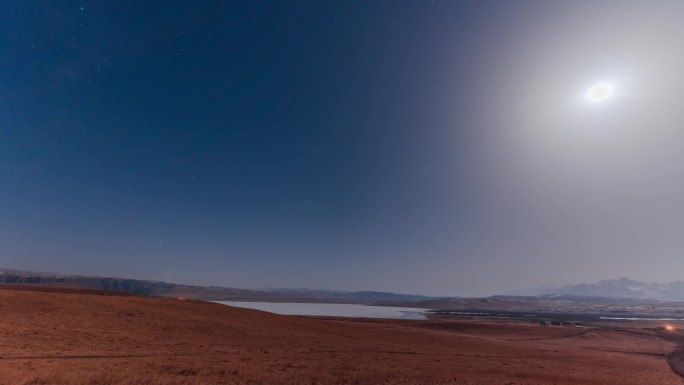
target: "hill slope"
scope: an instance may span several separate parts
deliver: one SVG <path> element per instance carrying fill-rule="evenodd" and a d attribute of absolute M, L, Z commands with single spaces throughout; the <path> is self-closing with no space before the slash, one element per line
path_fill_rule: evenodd
<path fill-rule="evenodd" d="M 638 333 L 596 329 L 522 327 L 518 325 L 483 322 L 358 320 L 332 320 L 282 316 L 210 303 L 159 298 L 116 296 L 87 291 L 63 293 L 4 290 L 0 287 L 0 298 L 2 342 L 0 346 L 0 385 L 27 385 L 31 384 L 72 385 L 112 384 L 122 385 L 277 384 L 398 384 L 468 384 L 499 385 L 509 383 L 552 385 L 682 384 L 660 355 L 660 344 L 647 332 Z"/>
<path fill-rule="evenodd" d="M 298 289 L 268 289 L 256 290 L 221 287 L 208 287 L 176 284 L 156 281 L 106 277 L 67 275 L 6 269 L 0 269 L 0 283 L 9 284 L 24 284 L 71 287 L 114 291 L 134 294 L 142 296 L 211 300 L 265 300 L 278 301 L 375 304 L 422 301 L 432 298 L 427 296 L 368 291 L 353 292 L 322 290 Z"/>

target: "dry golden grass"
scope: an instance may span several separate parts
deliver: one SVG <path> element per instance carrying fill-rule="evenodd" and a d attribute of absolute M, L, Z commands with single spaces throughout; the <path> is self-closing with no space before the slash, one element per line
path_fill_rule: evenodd
<path fill-rule="evenodd" d="M 251 385 L 356 384 L 421 385 L 425 384 L 552 385 L 684 384 L 670 369 L 654 335 L 595 329 L 546 328 L 505 323 L 479 322 L 315 319 L 282 316 L 202 302 L 115 296 L 98 293 L 75 292 L 65 293 L 0 290 L 0 385 L 110 385 L 161 385 L 238 384 Z"/>

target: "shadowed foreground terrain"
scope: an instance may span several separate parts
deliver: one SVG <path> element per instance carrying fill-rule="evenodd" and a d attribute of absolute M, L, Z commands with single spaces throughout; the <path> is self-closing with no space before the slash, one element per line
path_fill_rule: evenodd
<path fill-rule="evenodd" d="M 584 328 L 542 327 L 512 322 L 428 320 L 416 321 L 321 319 L 282 316 L 205 302 L 145 298 L 79 290 L 38 291 L 0 286 L 0 385 L 42 384 L 96 385 L 117 384 L 508 384 L 659 384 L 663 385 L 684 383 L 670 368 L 662 353 L 676 349 L 674 344 L 660 340 L 650 331 L 637 328 L 625 331 Z"/>

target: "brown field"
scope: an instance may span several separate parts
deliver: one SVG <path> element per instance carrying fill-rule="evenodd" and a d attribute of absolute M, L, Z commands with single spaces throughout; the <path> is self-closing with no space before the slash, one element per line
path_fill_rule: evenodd
<path fill-rule="evenodd" d="M 663 354 L 676 351 L 674 342 L 660 341 L 654 333 L 634 325 L 631 329 L 544 327 L 513 322 L 429 320 L 417 321 L 322 319 L 282 316 L 210 303 L 113 295 L 109 293 L 72 290 L 49 291 L 7 290 L 0 287 L 0 385 L 45 384 L 91 385 L 174 384 L 483 384 L 502 385 L 563 384 L 634 384 L 663 385 L 684 383 L 670 368 Z"/>

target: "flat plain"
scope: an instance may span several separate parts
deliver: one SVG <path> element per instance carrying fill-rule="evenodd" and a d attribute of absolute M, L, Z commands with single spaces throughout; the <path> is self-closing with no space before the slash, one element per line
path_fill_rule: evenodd
<path fill-rule="evenodd" d="M 53 289 L 3 285 L 0 290 L 0 385 L 67 384 L 71 385 L 146 384 L 174 385 L 215 384 L 398 384 L 584 385 L 635 384 L 654 385 L 684 384 L 667 362 L 666 355 L 677 351 L 677 345 L 638 324 L 622 324 L 618 327 L 544 327 L 529 323 L 513 321 L 431 319 L 422 321 L 296 317 L 278 315 L 206 302 L 159 298 L 146 298 L 100 291 Z"/>

